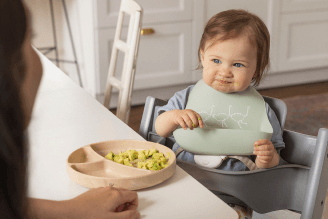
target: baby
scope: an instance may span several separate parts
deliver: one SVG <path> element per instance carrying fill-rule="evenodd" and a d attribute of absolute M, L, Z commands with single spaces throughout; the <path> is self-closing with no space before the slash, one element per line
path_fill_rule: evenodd
<path fill-rule="evenodd" d="M 259 85 L 268 68 L 269 62 L 270 35 L 264 23 L 258 16 L 243 10 L 228 10 L 214 15 L 207 23 L 200 42 L 198 54 L 199 58 L 199 68 L 203 68 L 203 81 L 209 86 L 219 92 L 227 94 L 234 94 L 245 91 L 250 85 L 257 86 Z M 194 87 L 194 84 L 183 90 L 178 92 L 170 99 L 166 105 L 158 109 L 158 117 L 155 123 L 156 132 L 161 136 L 168 137 L 180 126 L 185 129 L 203 128 L 205 124 L 200 114 L 190 109 L 185 109 L 187 104 L 189 95 Z M 246 156 L 255 163 L 257 168 L 270 168 L 278 165 L 280 160 L 280 150 L 285 147 L 282 137 L 282 131 L 278 120 L 274 112 L 266 102 L 265 104 L 266 112 L 273 130 L 271 140 L 265 139 L 258 139 L 254 144 L 253 156 Z M 246 171 L 250 169 L 240 160 L 227 157 L 217 169 L 231 171 Z M 173 151 L 179 151 L 177 158 L 188 162 L 195 163 L 194 154 L 181 150 L 180 146 L 176 143 L 173 147 Z M 251 218 L 251 213 L 249 213 L 247 218 Z M 250 208 L 245 210 L 251 212 Z"/>

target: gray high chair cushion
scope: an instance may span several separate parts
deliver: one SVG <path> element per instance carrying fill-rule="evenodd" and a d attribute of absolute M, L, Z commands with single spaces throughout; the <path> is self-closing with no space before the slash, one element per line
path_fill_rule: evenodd
<path fill-rule="evenodd" d="M 265 213 L 277 210 L 288 209 L 301 212 L 301 218 L 321 218 L 325 201 L 328 179 L 327 145 L 328 139 L 328 129 L 321 128 L 316 137 L 302 134 L 284 129 L 283 137 L 286 147 L 280 153 L 282 159 L 288 163 L 268 169 L 259 169 L 251 171 L 239 172 L 225 171 L 207 168 L 179 160 L 176 161 L 178 165 L 206 187 L 215 192 L 224 193 L 233 196 L 250 207 L 255 211 L 259 213 Z M 151 97 L 147 97 L 144 111 L 139 132 L 140 135 L 149 141 L 158 142 L 171 148 L 175 142 L 174 137 L 164 138 L 156 134 L 154 124 L 157 117 L 156 110 L 159 106 L 165 105 L 167 101 L 162 100 Z M 275 112 L 283 130 L 287 111 L 285 104 L 280 100 L 268 97 L 264 97 L 265 100 Z"/>

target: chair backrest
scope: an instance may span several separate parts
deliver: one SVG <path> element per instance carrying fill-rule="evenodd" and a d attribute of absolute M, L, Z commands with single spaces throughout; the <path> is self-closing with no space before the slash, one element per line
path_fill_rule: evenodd
<path fill-rule="evenodd" d="M 290 164 L 282 165 L 272 168 L 241 172 L 225 171 L 207 168 L 177 160 L 178 167 L 180 167 L 206 187 L 212 191 L 216 191 L 230 195 L 245 203 L 258 213 L 265 213 L 277 210 L 289 209 L 301 212 L 301 219 L 311 219 L 309 218 L 321 219 L 324 206 L 328 182 L 328 153 L 327 149 L 328 139 L 328 130 L 323 128 L 319 130 L 318 137 L 310 136 L 286 130 L 284 130 L 283 137 L 286 147 L 281 152 L 281 157 Z M 154 126 L 155 121 L 157 117 L 157 108 L 164 105 L 168 102 L 152 97 L 147 97 L 140 127 L 139 134 L 147 140 L 160 143 L 169 147 L 175 143 L 174 137 L 164 138 L 157 135 Z M 275 112 L 283 128 L 287 110 L 285 104 L 280 100 L 268 97 L 264 97 L 265 100 Z"/>
<path fill-rule="evenodd" d="M 284 132 L 284 139 L 286 146 L 283 156 L 286 157 L 286 161 L 293 163 L 301 164 L 305 166 L 311 167 L 308 173 L 307 188 L 303 193 L 305 194 L 303 206 L 302 211 L 302 215 L 301 219 L 306 218 L 316 218 L 321 219 L 325 203 L 326 195 L 328 184 L 328 152 L 327 148 L 328 138 L 328 130 L 324 128 L 320 128 L 317 137 L 303 134 L 286 130 Z"/>
<path fill-rule="evenodd" d="M 265 96 L 263 96 L 266 103 L 268 103 L 271 108 L 275 113 L 280 123 L 282 130 L 284 127 L 284 126 L 286 119 L 287 111 L 287 107 L 284 101 L 283 101 L 279 99 L 274 98 Z"/>
<path fill-rule="evenodd" d="M 328 137 L 328 129 L 320 129 L 317 136 L 312 136 L 288 130 L 284 130 L 283 135 L 284 142 L 286 146 L 280 153 L 282 159 L 291 164 L 300 165 L 311 168 L 304 174 L 299 174 L 295 177 L 306 176 L 307 178 L 307 186 L 302 195 L 304 195 L 304 202 L 302 208 L 302 218 L 321 218 L 325 201 L 328 181 L 328 173 L 326 173 L 328 169 L 328 161 L 327 163 L 328 155 L 327 147 Z M 268 97 L 264 97 L 265 100 L 275 112 L 283 128 L 286 120 L 287 110 L 286 104 L 281 100 Z M 294 181 L 294 187 L 304 187 L 304 182 L 298 181 Z M 302 169 L 303 172 L 306 169 Z M 301 197 L 301 194 L 297 195 Z"/>
<path fill-rule="evenodd" d="M 118 16 L 118 20 L 114 39 L 108 73 L 103 105 L 107 108 L 109 108 L 110 101 L 111 97 L 112 89 L 114 86 L 119 92 L 118 102 L 116 114 L 123 122 L 128 123 L 129 116 L 131 104 L 131 99 L 134 82 L 135 73 L 136 67 L 136 62 L 138 53 L 140 37 L 142 14 L 142 8 L 133 0 L 121 0 L 121 4 Z M 122 73 L 121 80 L 118 80 L 115 76 L 115 72 L 117 60 L 118 52 L 119 50 L 125 53 L 123 64 L 123 69 Z M 129 14 L 130 18 L 128 32 L 127 37 L 127 41 L 125 42 L 120 39 L 123 25 L 124 14 Z"/>
<path fill-rule="evenodd" d="M 146 100 L 144 109 L 142 119 L 139 130 L 139 134 L 145 139 L 148 141 L 157 142 L 166 146 L 170 148 L 172 148 L 175 141 L 174 137 L 172 136 L 168 138 L 165 138 L 160 136 L 156 133 L 155 126 L 155 122 L 157 118 L 157 113 L 158 108 L 167 104 L 167 101 L 156 98 L 149 96 L 148 96 Z"/>

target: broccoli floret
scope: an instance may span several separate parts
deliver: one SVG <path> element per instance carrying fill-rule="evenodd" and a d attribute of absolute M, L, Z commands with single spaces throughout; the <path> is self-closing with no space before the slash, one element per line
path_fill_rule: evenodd
<path fill-rule="evenodd" d="M 138 151 L 131 149 L 124 152 L 119 152 L 119 154 L 113 154 L 112 152 L 108 153 L 105 157 L 118 163 L 133 167 L 136 167 L 140 169 L 153 170 L 159 170 L 164 168 L 168 166 L 167 162 L 168 160 L 164 155 L 163 153 L 159 153 L 156 149 L 146 150 L 140 150 Z"/>
<path fill-rule="evenodd" d="M 145 162 L 138 162 L 137 164 L 137 168 L 143 169 L 147 169 L 145 165 Z"/>
<path fill-rule="evenodd" d="M 104 157 L 110 160 L 113 160 L 114 154 L 115 153 L 111 152 L 109 153 Z"/>
<path fill-rule="evenodd" d="M 132 167 L 134 166 L 130 163 L 129 158 L 125 158 L 124 161 L 124 165 L 130 166 Z"/>
<path fill-rule="evenodd" d="M 155 153 L 152 155 L 152 159 L 158 160 L 162 158 L 160 157 L 164 157 L 165 156 L 161 153 Z"/>
<path fill-rule="evenodd" d="M 138 156 L 138 152 L 134 150 L 130 150 L 129 154 L 129 158 L 131 161 L 135 160 Z"/>
<path fill-rule="evenodd" d="M 148 155 L 148 157 L 152 156 L 153 154 L 159 152 L 155 149 L 151 149 Z"/>
<path fill-rule="evenodd" d="M 158 170 L 163 169 L 158 165 L 160 164 L 154 163 L 152 167 L 151 166 L 150 170 Z"/>
<path fill-rule="evenodd" d="M 140 152 L 141 153 L 145 154 L 145 150 L 141 150 L 137 151 L 139 156 Z"/>
<path fill-rule="evenodd" d="M 124 159 L 128 157 L 128 156 L 127 152 L 119 152 L 119 156 L 123 157 Z"/>
<path fill-rule="evenodd" d="M 138 159 L 142 159 L 143 160 L 147 159 L 146 155 L 143 153 L 139 153 L 138 155 Z"/>
<path fill-rule="evenodd" d="M 149 157 L 149 153 L 150 151 L 149 150 L 145 150 L 144 153 L 147 158 Z"/>
<path fill-rule="evenodd" d="M 168 164 L 164 162 L 160 162 L 159 166 L 160 165 L 163 169 L 164 168 L 168 166 Z"/>
<path fill-rule="evenodd" d="M 150 160 L 149 159 L 146 163 L 146 167 L 149 169 L 151 169 L 153 167 L 154 163 L 154 161 Z"/>
<path fill-rule="evenodd" d="M 167 162 L 167 158 L 163 157 L 160 157 L 159 161 L 160 159 L 160 162 L 162 162 L 166 163 Z"/>
<path fill-rule="evenodd" d="M 123 164 L 124 162 L 124 157 L 119 155 L 114 155 L 114 161 L 118 163 Z"/>

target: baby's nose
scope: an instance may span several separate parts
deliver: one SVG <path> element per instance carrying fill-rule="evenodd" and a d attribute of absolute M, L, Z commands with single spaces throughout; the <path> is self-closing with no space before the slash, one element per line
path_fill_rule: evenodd
<path fill-rule="evenodd" d="M 231 77 L 232 75 L 231 69 L 227 67 L 222 67 L 219 72 L 219 74 L 223 77 Z"/>

